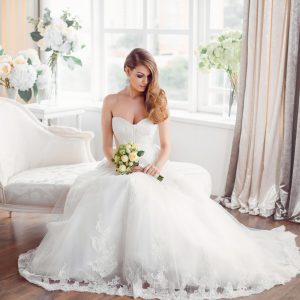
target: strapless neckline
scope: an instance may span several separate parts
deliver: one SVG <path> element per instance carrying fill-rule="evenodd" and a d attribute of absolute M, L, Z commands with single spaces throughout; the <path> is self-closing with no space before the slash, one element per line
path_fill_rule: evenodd
<path fill-rule="evenodd" d="M 134 124 L 130 122 L 126 119 L 122 117 L 114 116 L 113 115 L 112 119 L 120 119 L 124 121 L 132 126 L 136 126 L 142 123 L 147 120 L 150 121 L 148 118 L 144 118 L 142 119 L 138 122 Z M 154 125 L 152 122 L 151 123 Z"/>

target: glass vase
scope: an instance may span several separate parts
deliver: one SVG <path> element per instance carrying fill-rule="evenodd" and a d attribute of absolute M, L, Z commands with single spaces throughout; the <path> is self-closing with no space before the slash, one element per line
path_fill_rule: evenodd
<path fill-rule="evenodd" d="M 19 91 L 15 88 L 6 88 L 6 96 L 11 99 L 16 100 L 17 95 L 17 91 Z"/>
<path fill-rule="evenodd" d="M 51 91 L 50 104 L 53 105 L 57 105 L 59 101 L 59 62 L 59 58 L 57 57 L 52 66 Z"/>
<path fill-rule="evenodd" d="M 236 91 L 232 88 L 231 87 L 228 94 L 223 96 L 223 108 L 222 110 L 223 114 L 222 114 L 224 119 L 228 120 L 232 120 L 235 118 L 236 112 L 236 101 L 237 95 Z"/>

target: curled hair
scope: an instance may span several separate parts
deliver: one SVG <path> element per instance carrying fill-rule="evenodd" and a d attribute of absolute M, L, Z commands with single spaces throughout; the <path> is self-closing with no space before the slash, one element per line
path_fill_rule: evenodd
<path fill-rule="evenodd" d="M 149 69 L 151 74 L 151 80 L 148 85 L 144 93 L 145 95 L 145 106 L 148 114 L 148 118 L 155 124 L 161 123 L 168 118 L 167 98 L 164 90 L 159 87 L 158 78 L 158 71 L 156 63 L 153 57 L 147 50 L 140 48 L 135 48 L 130 52 L 125 61 L 124 66 L 124 71 L 126 66 L 132 70 L 139 65 L 143 65 Z"/>

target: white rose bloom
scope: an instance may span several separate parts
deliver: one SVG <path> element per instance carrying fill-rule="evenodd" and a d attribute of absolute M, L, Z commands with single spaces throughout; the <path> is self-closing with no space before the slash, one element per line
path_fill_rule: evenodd
<path fill-rule="evenodd" d="M 129 154 L 129 160 L 132 162 L 139 160 L 138 159 L 137 153 L 135 152 L 133 152 Z"/>
<path fill-rule="evenodd" d="M 41 63 L 37 52 L 35 49 L 29 49 L 25 50 L 18 52 L 18 55 L 22 55 L 26 60 L 30 59 L 34 67 L 38 67 Z"/>
<path fill-rule="evenodd" d="M 49 66 L 45 65 L 46 64 L 41 64 L 37 69 L 37 71 L 41 71 L 42 73 L 39 75 L 37 75 L 37 82 L 36 80 L 37 88 L 40 90 L 48 88 L 51 81 L 51 76 L 52 74 L 50 69 Z"/>
<path fill-rule="evenodd" d="M 11 63 L 12 61 L 12 57 L 8 55 L 3 55 L 1 56 L 0 57 L 0 63 Z"/>
<path fill-rule="evenodd" d="M 27 64 L 27 60 L 21 55 L 18 55 L 17 57 L 13 59 L 13 64 L 14 66 L 22 64 Z"/>
<path fill-rule="evenodd" d="M 121 159 L 123 162 L 127 162 L 128 160 L 128 156 L 127 155 L 123 155 L 122 154 Z"/>
<path fill-rule="evenodd" d="M 0 65 L 0 77 L 2 78 L 6 78 L 9 74 L 11 71 L 11 65 L 8 63 L 3 63 L 1 64 Z"/>
<path fill-rule="evenodd" d="M 9 75 L 9 79 L 11 83 L 12 86 L 22 91 L 28 90 L 28 89 L 32 88 L 35 82 L 37 77 L 37 73 L 35 69 L 35 68 L 30 65 L 26 64 L 17 64 L 13 69 Z"/>
<path fill-rule="evenodd" d="M 124 172 L 126 171 L 126 166 L 124 165 L 120 165 L 118 169 L 118 171 L 123 173 Z"/>

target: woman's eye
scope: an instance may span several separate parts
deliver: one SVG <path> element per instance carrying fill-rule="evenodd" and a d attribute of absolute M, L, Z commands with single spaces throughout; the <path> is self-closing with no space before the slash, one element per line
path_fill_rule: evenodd
<path fill-rule="evenodd" d="M 142 78 L 144 76 L 142 75 L 137 75 L 138 78 Z"/>

